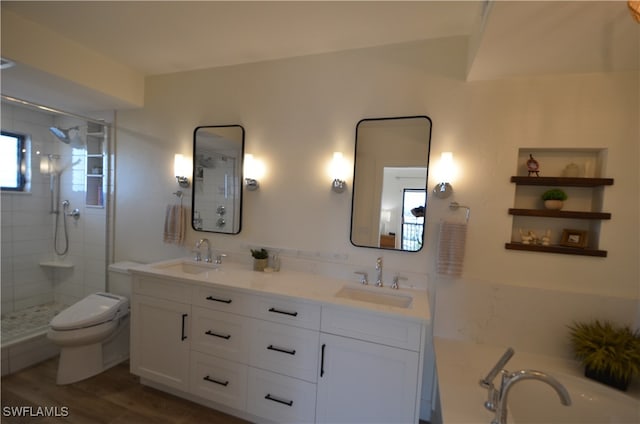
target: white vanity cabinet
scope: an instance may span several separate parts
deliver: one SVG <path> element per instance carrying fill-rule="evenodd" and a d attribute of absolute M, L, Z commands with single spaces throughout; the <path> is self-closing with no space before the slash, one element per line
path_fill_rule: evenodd
<path fill-rule="evenodd" d="M 189 386 L 189 372 L 190 338 L 189 323 L 191 311 L 189 287 L 179 283 L 145 277 L 135 279 L 131 304 L 131 343 L 130 368 L 132 373 L 179 390 L 187 390 Z"/>
<path fill-rule="evenodd" d="M 321 350 L 320 368 L 318 376 L 316 422 L 321 423 L 414 423 L 418 420 L 419 383 L 421 372 L 420 346 L 423 330 L 421 324 L 406 320 L 383 317 L 378 315 L 327 307 L 323 309 L 320 340 Z"/>
<path fill-rule="evenodd" d="M 132 305 L 131 372 L 140 376 L 142 382 L 251 421 L 289 423 L 417 423 L 425 326 L 424 320 L 407 318 L 393 314 L 335 304 L 327 300 L 317 300 L 195 281 L 186 278 L 154 277 L 134 271 Z"/>

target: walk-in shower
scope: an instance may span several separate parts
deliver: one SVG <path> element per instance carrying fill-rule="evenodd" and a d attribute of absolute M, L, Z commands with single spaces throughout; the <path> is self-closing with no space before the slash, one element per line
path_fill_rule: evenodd
<path fill-rule="evenodd" d="M 46 351 L 44 335 L 53 316 L 65 307 L 83 298 L 88 294 L 106 289 L 106 268 L 110 258 L 108 222 L 112 184 L 109 179 L 111 128 L 107 122 L 34 104 L 2 95 L 1 130 L 24 135 L 23 168 L 28 184 L 23 192 L 1 190 L 0 206 L 2 210 L 2 290 L 0 294 L 2 305 L 2 370 L 16 371 L 6 360 L 15 350 L 18 362 L 27 357 L 34 359 Z M 25 344 L 34 351 L 25 355 Z"/>

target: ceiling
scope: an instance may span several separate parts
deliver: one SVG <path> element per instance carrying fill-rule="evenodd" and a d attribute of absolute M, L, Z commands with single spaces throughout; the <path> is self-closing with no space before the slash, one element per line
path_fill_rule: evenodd
<path fill-rule="evenodd" d="M 145 75 L 154 75 L 369 47 L 455 36 L 469 36 L 471 53 L 467 80 L 481 80 L 547 74 L 614 71 L 640 69 L 640 26 L 631 18 L 625 1 L 494 1 L 295 1 L 276 2 L 272 1 L 77 1 L 67 2 L 1 1 L 0 6 Z M 3 87 L 12 81 L 3 76 Z M 21 78 L 21 85 L 28 85 L 29 81 Z"/>

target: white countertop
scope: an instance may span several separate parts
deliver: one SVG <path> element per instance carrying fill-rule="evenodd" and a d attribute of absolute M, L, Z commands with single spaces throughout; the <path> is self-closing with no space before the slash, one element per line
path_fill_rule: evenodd
<path fill-rule="evenodd" d="M 487 390 L 479 386 L 479 382 L 492 368 L 505 351 L 507 347 L 484 345 L 471 342 L 434 337 L 434 342 L 442 419 L 443 424 L 472 423 L 490 423 L 495 414 L 485 409 L 483 405 L 487 397 Z M 505 368 L 512 371 L 522 369 L 534 369 L 546 372 L 552 375 L 558 373 L 583 378 L 583 371 L 581 367 L 576 361 L 523 352 L 517 350 Z M 636 382 L 629 387 L 625 394 L 640 400 L 640 385 Z"/>
<path fill-rule="evenodd" d="M 430 321 L 430 314 L 427 290 L 399 289 L 391 289 L 389 284 L 381 288 L 371 284 L 365 286 L 349 281 L 332 278 L 320 275 L 282 269 L 278 272 L 259 272 L 248 269 L 246 265 L 236 263 L 229 261 L 224 263 L 217 269 L 198 274 L 191 274 L 176 270 L 166 269 L 166 267 L 183 261 L 193 263 L 192 259 L 182 258 L 137 266 L 130 269 L 133 274 L 152 276 L 204 285 L 215 285 L 227 288 L 273 295 L 292 297 L 331 306 L 355 308 L 370 312 L 387 314 L 425 323 Z M 337 297 L 336 293 L 346 285 L 377 293 L 411 296 L 413 300 L 408 308 L 397 307 Z"/>

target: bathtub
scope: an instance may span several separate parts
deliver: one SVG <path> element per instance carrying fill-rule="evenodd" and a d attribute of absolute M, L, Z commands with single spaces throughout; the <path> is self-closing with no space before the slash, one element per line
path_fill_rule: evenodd
<path fill-rule="evenodd" d="M 553 376 L 563 384 L 569 393 L 572 401 L 571 406 L 563 406 L 560 402 L 557 394 L 551 387 L 541 382 L 532 380 L 523 381 L 513 386 L 509 394 L 508 405 L 508 423 L 561 423 L 565 424 L 574 423 L 586 424 L 623 423 L 640 423 L 640 401 L 625 393 L 588 379 L 561 373 L 554 371 Z"/>
<path fill-rule="evenodd" d="M 640 382 L 637 378 L 625 393 L 583 377 L 581 366 L 572 360 L 548 357 L 516 350 L 515 354 L 505 367 L 509 371 L 532 369 L 544 372 L 554 377 L 564 385 L 570 394 L 572 405 L 567 407 L 561 404 L 557 394 L 550 386 L 535 380 L 524 380 L 512 386 L 509 396 L 507 423 L 511 424 L 534 423 L 538 424 L 603 423 L 640 423 Z M 484 403 L 487 399 L 487 390 L 480 387 L 479 382 L 494 365 L 504 352 L 505 347 L 500 347 L 434 337 L 439 398 L 431 420 L 433 424 L 483 423 L 490 424 L 496 414 L 485 409 Z M 494 384 L 499 385 L 499 377 Z"/>

